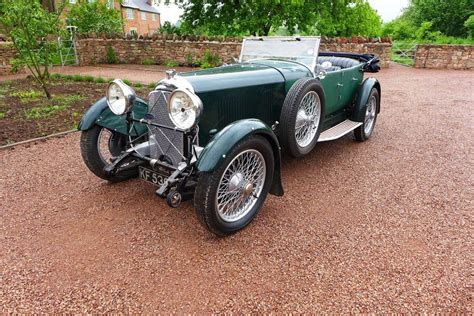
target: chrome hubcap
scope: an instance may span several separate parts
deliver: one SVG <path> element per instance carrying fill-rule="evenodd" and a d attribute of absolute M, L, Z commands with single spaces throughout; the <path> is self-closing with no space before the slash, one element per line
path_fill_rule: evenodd
<path fill-rule="evenodd" d="M 372 132 L 374 125 L 377 105 L 376 104 L 376 96 L 372 95 L 369 100 L 367 106 L 365 118 L 364 123 L 364 133 L 369 136 Z"/>
<path fill-rule="evenodd" d="M 303 148 L 309 145 L 313 141 L 318 129 L 320 119 L 321 111 L 321 104 L 319 96 L 316 92 L 310 90 L 303 98 L 299 105 L 295 125 L 295 135 L 296 141 L 299 146 Z"/>
<path fill-rule="evenodd" d="M 236 156 L 227 167 L 222 176 L 219 183 L 216 196 L 216 209 L 221 219 L 227 222 L 235 222 L 247 215 L 257 202 L 260 195 L 263 189 L 266 176 L 266 165 L 263 155 L 257 150 L 250 149 L 243 152 Z"/>

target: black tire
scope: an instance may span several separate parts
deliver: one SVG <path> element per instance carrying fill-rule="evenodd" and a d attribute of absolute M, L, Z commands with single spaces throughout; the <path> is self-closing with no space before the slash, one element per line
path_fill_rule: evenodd
<path fill-rule="evenodd" d="M 197 185 L 194 197 L 194 203 L 198 218 L 203 226 L 213 233 L 219 236 L 226 236 L 241 230 L 249 224 L 257 214 L 263 204 L 270 189 L 273 178 L 274 168 L 274 158 L 272 148 L 270 144 L 264 137 L 258 136 L 250 136 L 242 141 L 228 153 L 222 165 L 212 172 L 200 174 Z M 259 152 L 264 159 L 265 163 L 266 173 L 262 189 L 255 203 L 243 217 L 232 222 L 225 220 L 219 213 L 217 206 L 217 192 L 221 180 L 228 167 L 234 160 L 233 159 L 249 150 L 254 150 Z M 247 196 L 244 201 L 249 201 Z"/>
<path fill-rule="evenodd" d="M 378 113 L 380 108 L 380 95 L 377 89 L 378 88 L 373 87 L 369 95 L 368 101 L 368 105 L 371 99 L 371 98 L 375 98 L 376 106 L 372 126 L 370 130 L 366 131 L 366 125 L 367 121 L 364 117 L 364 123 L 360 126 L 354 130 L 354 135 L 357 141 L 362 142 L 368 140 L 371 136 L 375 127 L 376 122 Z"/>
<path fill-rule="evenodd" d="M 104 172 L 104 169 L 108 163 L 102 158 L 98 148 L 99 137 L 101 133 L 101 131 L 106 128 L 96 125 L 94 125 L 90 130 L 82 131 L 80 143 L 81 153 L 84 162 L 90 171 L 100 178 L 112 182 L 120 182 L 137 176 L 138 170 L 132 170 L 124 171 L 118 174 L 110 175 Z M 125 148 L 126 141 L 123 135 L 111 131 L 112 135 L 110 139 L 108 148 L 112 156 L 118 156 Z"/>
<path fill-rule="evenodd" d="M 308 78 L 302 78 L 293 84 L 285 99 L 280 116 L 280 121 L 279 136 L 282 149 L 287 153 L 296 158 L 302 157 L 312 151 L 312 150 L 316 145 L 322 128 L 325 110 L 325 96 L 323 88 L 319 80 Z M 308 145 L 302 147 L 298 144 L 295 133 L 296 127 L 296 121 L 298 113 L 298 108 L 305 95 L 312 91 L 316 92 L 319 97 L 321 107 L 319 120 L 317 129 L 313 139 Z"/>

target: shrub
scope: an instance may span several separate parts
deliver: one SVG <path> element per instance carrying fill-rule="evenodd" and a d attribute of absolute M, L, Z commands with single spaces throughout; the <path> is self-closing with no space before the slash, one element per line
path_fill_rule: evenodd
<path fill-rule="evenodd" d="M 126 79 L 123 79 L 125 80 L 121 80 L 127 85 L 132 86 L 132 85 L 131 81 L 130 81 Z"/>
<path fill-rule="evenodd" d="M 186 64 L 189 66 L 193 66 L 194 64 L 194 59 L 191 53 L 188 53 L 186 56 Z"/>
<path fill-rule="evenodd" d="M 115 52 L 112 46 L 109 44 L 107 47 L 107 63 L 110 64 L 116 64 L 118 60 Z"/>
<path fill-rule="evenodd" d="M 205 69 L 219 66 L 221 64 L 221 60 L 219 56 L 220 55 L 214 54 L 209 50 L 206 50 L 203 57 L 199 62 L 198 60 L 198 64 L 201 68 Z"/>
<path fill-rule="evenodd" d="M 142 64 L 145 65 L 154 65 L 155 63 L 155 61 L 154 60 L 150 58 L 145 58 L 147 59 L 142 60 Z"/>
<path fill-rule="evenodd" d="M 99 78 L 98 76 L 95 80 L 96 83 L 105 83 L 106 81 L 104 78 L 99 76 Z"/>
<path fill-rule="evenodd" d="M 90 75 L 88 75 L 84 77 L 84 80 L 88 82 L 92 82 L 94 81 L 94 77 Z"/>
<path fill-rule="evenodd" d="M 175 67 L 179 66 L 179 63 L 175 60 L 169 60 L 165 61 L 165 66 L 168 67 Z"/>
<path fill-rule="evenodd" d="M 73 78 L 74 81 L 79 82 L 84 81 L 84 77 L 80 75 L 74 75 Z"/>

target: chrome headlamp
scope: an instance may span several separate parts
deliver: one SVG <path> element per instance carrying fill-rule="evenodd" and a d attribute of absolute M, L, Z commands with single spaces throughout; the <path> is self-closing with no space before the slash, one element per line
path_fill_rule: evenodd
<path fill-rule="evenodd" d="M 179 128 L 183 130 L 187 130 L 191 128 L 197 124 L 201 113 L 203 108 L 202 102 L 198 96 L 191 92 L 186 89 L 176 89 L 171 95 L 168 104 L 168 110 L 171 121 Z"/>
<path fill-rule="evenodd" d="M 129 111 L 133 105 L 136 97 L 135 91 L 131 87 L 127 85 L 121 80 L 115 79 L 109 84 L 106 95 L 107 103 L 110 109 L 113 113 L 117 115 L 121 115 Z"/>

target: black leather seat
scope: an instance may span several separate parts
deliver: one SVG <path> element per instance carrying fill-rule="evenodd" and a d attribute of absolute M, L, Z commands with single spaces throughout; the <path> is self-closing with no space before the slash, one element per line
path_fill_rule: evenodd
<path fill-rule="evenodd" d="M 318 57 L 317 62 L 318 64 L 322 64 L 323 62 L 327 61 L 331 62 L 333 67 L 339 67 L 343 69 L 346 68 L 350 68 L 356 66 L 360 64 L 360 62 L 354 59 L 343 57 L 327 56 L 321 56 L 323 57 Z"/>

